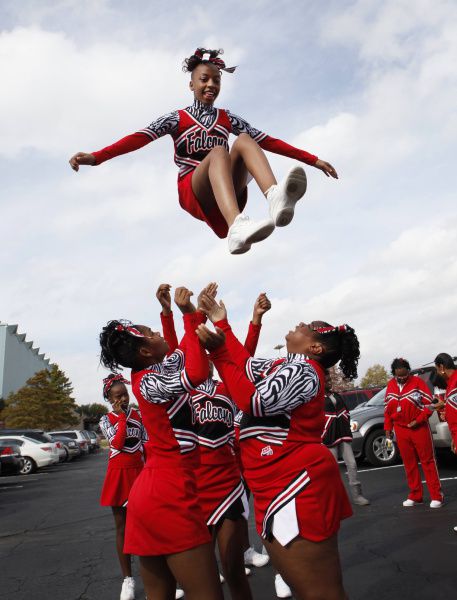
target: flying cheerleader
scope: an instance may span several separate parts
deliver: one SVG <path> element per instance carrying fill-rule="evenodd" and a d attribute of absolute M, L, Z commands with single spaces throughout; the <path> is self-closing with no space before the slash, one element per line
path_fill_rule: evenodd
<path fill-rule="evenodd" d="M 179 169 L 178 180 L 178 193 L 180 206 L 194 217 L 206 223 L 219 238 L 227 238 L 230 254 L 242 254 L 249 251 L 252 244 L 263 240 L 271 234 L 276 226 L 283 227 L 292 222 L 296 203 L 306 193 L 307 181 L 304 169 L 298 165 L 292 167 L 282 182 L 278 184 L 263 150 L 292 158 L 321 170 L 327 176 L 338 178 L 337 172 L 331 164 L 303 150 L 296 148 L 253 127 L 245 120 L 225 109 L 216 108 L 214 104 L 220 92 L 222 71 L 233 73 L 236 67 L 227 67 L 220 57 L 222 50 L 207 50 L 199 47 L 193 55 L 183 61 L 183 70 L 191 74 L 189 86 L 194 96 L 193 104 L 184 109 L 173 111 L 159 118 L 146 127 L 100 150 L 91 153 L 77 152 L 69 161 L 72 168 L 77 172 L 81 164 L 95 166 L 120 155 L 137 150 L 155 140 L 168 134 L 173 137 L 175 150 L 174 159 Z M 269 217 L 259 221 L 251 221 L 244 211 L 247 201 L 247 185 L 253 177 L 268 202 Z M 228 142 L 230 132 L 238 138 L 230 149 Z"/>

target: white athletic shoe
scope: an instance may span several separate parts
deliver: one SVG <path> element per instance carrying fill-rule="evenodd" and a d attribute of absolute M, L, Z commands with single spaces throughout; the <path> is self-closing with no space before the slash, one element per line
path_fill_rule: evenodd
<path fill-rule="evenodd" d="M 245 575 L 247 576 L 251 575 L 251 570 L 249 568 L 245 567 Z"/>
<path fill-rule="evenodd" d="M 441 508 L 443 506 L 443 502 L 435 500 L 432 500 L 430 503 L 430 508 L 434 508 L 433 509 L 437 508 Z"/>
<path fill-rule="evenodd" d="M 412 507 L 420 503 L 408 498 L 403 502 L 403 506 L 406 507 Z"/>
<path fill-rule="evenodd" d="M 293 220 L 295 205 L 299 199 L 305 194 L 307 186 L 307 181 L 305 172 L 303 168 L 299 166 L 294 166 L 289 172 L 284 180 L 280 183 L 269 188 L 267 192 L 266 197 L 269 203 L 270 215 L 275 225 L 281 227 L 288 225 Z"/>
<path fill-rule="evenodd" d="M 178 588 L 177 587 L 175 594 L 175 600 L 178 600 L 184 598 L 184 591 L 182 589 Z"/>
<path fill-rule="evenodd" d="M 276 594 L 278 598 L 291 598 L 292 594 L 291 590 L 284 580 L 282 578 L 280 574 L 276 574 L 275 579 L 275 588 Z"/>
<path fill-rule="evenodd" d="M 123 581 L 120 597 L 120 600 L 135 600 L 135 582 L 133 577 L 125 577 Z"/>
<path fill-rule="evenodd" d="M 258 567 L 262 567 L 266 565 L 269 561 L 269 556 L 266 554 L 257 553 L 253 547 L 249 547 L 244 554 L 244 561 L 245 565 Z"/>
<path fill-rule="evenodd" d="M 235 219 L 228 231 L 228 240 L 229 252 L 232 254 L 242 254 L 250 250 L 251 244 L 262 241 L 272 233 L 275 227 L 272 219 L 267 219 L 257 222 L 250 221 L 249 216 L 239 214 Z"/>

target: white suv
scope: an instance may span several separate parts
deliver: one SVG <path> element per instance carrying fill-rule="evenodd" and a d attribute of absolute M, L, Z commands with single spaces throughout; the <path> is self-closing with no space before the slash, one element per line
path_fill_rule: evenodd
<path fill-rule="evenodd" d="M 69 438 L 77 441 L 81 449 L 82 454 L 87 455 L 90 449 L 90 443 L 84 432 L 80 430 L 61 430 L 57 431 L 53 431 L 47 432 L 51 435 L 62 435 Z"/>

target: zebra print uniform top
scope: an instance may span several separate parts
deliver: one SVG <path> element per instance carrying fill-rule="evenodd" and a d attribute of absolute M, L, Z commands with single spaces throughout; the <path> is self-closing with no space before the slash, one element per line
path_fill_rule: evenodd
<path fill-rule="evenodd" d="M 303 150 L 294 147 L 281 140 L 272 137 L 250 125 L 245 119 L 226 110 L 195 100 L 193 105 L 163 115 L 144 128 L 119 140 L 113 144 L 97 151 L 92 152 L 97 165 L 115 157 L 138 149 L 157 139 L 166 135 L 172 136 L 175 147 L 175 162 L 179 169 L 179 178 L 193 171 L 215 146 L 222 146 L 228 149 L 228 141 L 230 133 L 238 136 L 243 133 L 248 135 L 258 143 L 263 149 L 312 165 L 316 163 L 318 157 Z"/>
<path fill-rule="evenodd" d="M 143 452 L 143 443 L 147 442 L 147 435 L 142 423 L 140 414 L 130 406 L 126 411 L 119 414 L 111 412 L 102 417 L 99 424 L 102 434 L 108 441 L 110 446 L 109 451 L 109 461 L 122 453 L 126 453 L 133 454 L 137 452 Z"/>
<path fill-rule="evenodd" d="M 226 338 L 225 345 L 210 354 L 232 398 L 243 413 L 240 423 L 239 439 L 245 468 L 257 468 L 259 457 L 265 462 L 279 458 L 295 446 L 307 443 L 321 443 L 321 437 L 324 426 L 324 371 L 319 364 L 300 354 L 288 354 L 285 359 L 262 359 L 249 357 L 233 333 L 227 321 L 223 320 L 215 324 L 224 331 Z"/>

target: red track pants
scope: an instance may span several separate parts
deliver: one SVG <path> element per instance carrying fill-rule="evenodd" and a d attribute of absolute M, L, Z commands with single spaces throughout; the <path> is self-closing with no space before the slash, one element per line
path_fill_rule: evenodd
<path fill-rule="evenodd" d="M 435 457 L 432 436 L 428 423 L 413 429 L 399 426 L 395 427 L 395 432 L 400 453 L 403 460 L 409 491 L 408 498 L 417 502 L 423 501 L 423 493 L 419 463 L 421 463 L 431 500 L 437 500 L 442 501 L 443 497 Z"/>

